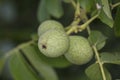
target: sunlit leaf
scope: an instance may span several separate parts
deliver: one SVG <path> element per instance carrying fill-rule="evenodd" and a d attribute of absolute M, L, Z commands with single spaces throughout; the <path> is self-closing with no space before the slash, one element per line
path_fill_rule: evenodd
<path fill-rule="evenodd" d="M 61 0 L 45 0 L 46 2 L 46 6 L 48 11 L 52 16 L 56 18 L 60 18 L 63 14 L 63 10 Z"/>
<path fill-rule="evenodd" d="M 103 78 L 101 72 L 100 67 L 98 63 L 94 63 L 96 64 L 93 64 L 87 68 L 85 72 L 86 72 L 87 76 L 92 80 L 103 80 Z M 106 80 L 111 80 L 111 76 L 107 69 L 104 67 L 104 69 Z"/>
<path fill-rule="evenodd" d="M 103 35 L 100 31 L 92 31 L 89 37 L 88 38 L 89 42 L 90 40 L 91 45 L 96 45 L 97 49 L 99 50 L 103 48 L 105 44 L 105 39 L 106 41 L 107 37 Z"/>
<path fill-rule="evenodd" d="M 9 60 L 9 65 L 10 71 L 14 79 L 15 80 L 29 80 L 27 79 L 32 80 L 40 80 L 37 78 L 36 77 L 31 70 L 27 67 L 26 66 L 24 63 L 23 61 L 22 63 L 22 61 L 18 55 L 16 54 L 20 54 L 18 51 L 14 53 L 15 54 L 11 56 Z"/>
<path fill-rule="evenodd" d="M 44 21 L 48 19 L 50 19 L 50 15 L 47 10 L 46 5 L 46 0 L 41 0 L 38 7 L 37 17 L 39 21 L 40 22 Z"/>
<path fill-rule="evenodd" d="M 118 7 L 115 19 L 114 26 L 115 35 L 119 37 L 120 37 L 120 7 Z"/>
<path fill-rule="evenodd" d="M 31 63 L 41 75 L 41 76 L 45 78 L 45 80 L 58 80 L 58 78 L 55 71 L 54 72 L 53 68 L 46 64 L 40 59 L 35 50 L 30 44 L 25 44 L 27 45 L 24 44 L 20 46 L 21 50 L 22 52 L 23 50 L 23 52 L 27 58 L 28 58 Z"/>
<path fill-rule="evenodd" d="M 103 63 L 107 63 L 118 64 L 120 65 L 120 53 L 116 52 L 117 53 L 112 53 L 104 52 L 100 54 L 101 58 L 101 60 Z"/>

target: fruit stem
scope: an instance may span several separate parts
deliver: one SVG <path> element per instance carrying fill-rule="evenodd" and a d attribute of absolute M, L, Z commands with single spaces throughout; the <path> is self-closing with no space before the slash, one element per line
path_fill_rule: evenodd
<path fill-rule="evenodd" d="M 99 64 L 100 68 L 102 74 L 103 80 L 107 80 L 106 79 L 105 73 L 103 68 L 103 64 L 100 60 L 99 54 L 95 45 L 92 46 L 96 56 L 97 60 Z"/>
<path fill-rule="evenodd" d="M 76 11 L 75 11 L 74 18 L 73 22 L 68 27 L 66 27 L 66 30 L 69 30 L 66 32 L 68 35 L 71 34 L 72 32 L 77 32 L 78 30 L 77 30 L 77 26 L 75 26 L 79 24 L 80 21 L 80 5 L 78 1 L 77 4 L 75 4 L 76 6 L 75 6 Z M 72 2 L 73 0 L 71 0 Z M 75 2 L 74 3 L 75 3 Z"/>
<path fill-rule="evenodd" d="M 74 32 L 77 28 L 76 26 L 73 26 L 65 33 L 69 35 Z"/>
<path fill-rule="evenodd" d="M 88 30 L 87 26 L 94 20 L 99 16 L 100 12 L 100 10 L 98 10 L 98 13 L 86 22 L 82 25 L 78 26 L 79 25 L 71 25 L 72 27 L 65 33 L 69 35 L 70 34 L 74 32 L 75 32 L 75 30 L 83 31 L 83 30 L 87 28 Z M 90 29 L 89 32 L 90 34 Z"/>
<path fill-rule="evenodd" d="M 101 10 L 98 10 L 98 13 L 86 22 L 82 25 L 78 26 L 80 32 L 81 31 L 82 31 L 87 28 L 88 25 L 99 16 Z"/>

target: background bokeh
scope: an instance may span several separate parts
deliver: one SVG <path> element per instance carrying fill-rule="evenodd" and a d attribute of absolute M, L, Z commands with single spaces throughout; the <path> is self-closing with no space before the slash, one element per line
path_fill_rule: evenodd
<path fill-rule="evenodd" d="M 37 28 L 39 24 L 39 22 L 38 22 L 36 14 L 37 14 L 37 10 L 38 4 L 40 0 L 0 0 L 0 52 L 6 52 L 19 43 L 21 43 L 21 42 L 30 40 L 31 36 L 31 34 L 33 34 L 37 32 Z"/>

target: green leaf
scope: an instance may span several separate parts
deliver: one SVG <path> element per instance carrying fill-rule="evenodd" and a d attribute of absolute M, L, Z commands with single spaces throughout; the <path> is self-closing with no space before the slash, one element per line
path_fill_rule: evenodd
<path fill-rule="evenodd" d="M 105 44 L 105 39 L 106 41 L 107 37 L 103 35 L 100 31 L 91 31 L 91 33 L 89 37 L 88 36 L 89 43 L 90 41 L 91 45 L 96 45 L 97 49 L 99 50 L 103 48 Z"/>
<path fill-rule="evenodd" d="M 32 80 L 38 80 L 38 78 L 36 78 L 36 76 L 31 72 L 33 71 L 29 71 L 31 70 L 27 67 L 26 66 L 24 63 L 17 54 L 21 54 L 17 51 L 13 53 L 15 54 L 11 56 L 10 55 L 9 66 L 10 70 L 12 75 L 15 80 L 29 80 L 27 79 Z"/>
<path fill-rule="evenodd" d="M 103 6 L 103 10 L 107 16 L 108 18 L 112 19 L 112 17 L 110 7 L 108 0 L 101 0 Z"/>
<path fill-rule="evenodd" d="M 95 1 L 93 0 L 79 0 L 81 5 L 85 10 L 85 11 L 89 12 L 93 12 L 91 11 L 95 10 Z"/>
<path fill-rule="evenodd" d="M 46 4 L 46 0 L 41 0 L 38 7 L 37 16 L 39 22 L 46 21 L 44 20 L 50 19 L 50 15 L 48 11 L 47 10 Z"/>
<path fill-rule="evenodd" d="M 104 64 L 105 63 L 118 64 L 120 65 L 120 53 L 115 52 L 117 53 L 112 53 L 104 52 L 100 54 L 101 58 L 101 60 Z"/>
<path fill-rule="evenodd" d="M 28 59 L 35 68 L 41 75 L 45 80 L 58 80 L 58 78 L 55 71 L 54 72 L 53 68 L 46 64 L 41 60 L 36 52 L 36 50 L 34 49 L 35 48 L 30 45 L 32 44 L 24 44 L 20 46 L 21 50 L 22 52 L 23 50 L 23 52 Z"/>
<path fill-rule="evenodd" d="M 69 61 L 68 62 L 64 56 L 61 56 L 57 58 L 51 58 L 44 56 L 41 52 L 40 55 L 41 60 L 42 60 L 49 65 L 56 68 L 65 68 L 71 65 L 71 63 Z"/>
<path fill-rule="evenodd" d="M 120 37 L 120 7 L 118 7 L 115 19 L 114 26 L 115 35 L 118 37 Z"/>
<path fill-rule="evenodd" d="M 76 73 L 70 74 L 72 76 L 69 76 L 69 78 L 65 80 L 90 80 L 87 76 L 84 71 L 80 72 L 79 71 L 75 74 Z"/>
<path fill-rule="evenodd" d="M 60 18 L 63 14 L 63 10 L 61 0 L 45 0 L 46 2 L 46 6 L 48 11 L 52 16 L 56 18 Z"/>
<path fill-rule="evenodd" d="M 94 8 L 95 10 L 95 1 L 93 0 L 79 0 L 80 6 L 87 12 L 92 12 L 93 10 Z"/>
<path fill-rule="evenodd" d="M 87 76 L 92 80 L 103 80 L 100 68 L 98 63 L 94 63 L 96 64 L 93 64 L 87 68 L 85 72 L 86 72 Z M 104 67 L 105 77 L 106 75 L 106 80 L 111 80 L 111 76 L 107 69 Z"/>
<path fill-rule="evenodd" d="M 35 50 L 39 56 L 41 60 L 42 60 L 49 65 L 56 68 L 64 68 L 69 66 L 72 65 L 68 60 L 65 60 L 67 59 L 63 56 L 62 56 L 55 58 L 51 58 L 47 57 L 40 52 L 40 50 L 39 50 L 37 45 L 34 45 Z"/>
<path fill-rule="evenodd" d="M 106 42 L 107 41 L 102 41 L 96 45 L 97 50 L 99 50 L 103 48 L 105 46 Z"/>
<path fill-rule="evenodd" d="M 76 80 L 90 80 L 88 77 L 85 73 L 82 73 L 78 76 L 80 77 Z"/>
<path fill-rule="evenodd" d="M 113 20 L 111 14 L 111 12 L 108 0 L 97 0 L 96 4 L 97 3 L 98 3 L 102 6 L 103 6 L 100 14 L 99 17 L 102 22 L 106 24 L 112 28 L 113 26 Z"/>
<path fill-rule="evenodd" d="M 113 20 L 108 17 L 102 9 L 100 14 L 99 17 L 99 18 L 102 22 L 106 24 L 112 28 L 113 26 L 113 22 L 114 24 Z"/>

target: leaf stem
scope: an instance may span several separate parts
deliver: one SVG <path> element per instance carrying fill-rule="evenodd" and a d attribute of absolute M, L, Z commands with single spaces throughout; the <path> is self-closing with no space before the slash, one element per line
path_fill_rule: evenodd
<path fill-rule="evenodd" d="M 99 63 L 100 69 L 102 74 L 103 80 L 107 80 L 106 79 L 105 73 L 103 68 L 103 64 L 100 60 L 99 53 L 97 50 L 96 45 L 93 45 L 92 47 L 95 53 L 97 59 L 98 65 Z M 89 36 L 91 32 L 91 31 L 89 26 L 88 25 L 87 29 Z"/>
<path fill-rule="evenodd" d="M 100 69 L 102 74 L 103 80 L 107 80 L 106 79 L 105 73 L 103 67 L 103 63 L 101 63 L 99 55 L 99 51 L 98 53 L 97 49 L 95 45 L 93 46 L 92 47 L 95 53 L 97 59 L 98 65 L 99 63 Z M 90 35 L 91 31 L 89 26 L 88 25 L 87 30 L 88 34 Z M 87 16 L 86 19 L 87 21 Z"/>
<path fill-rule="evenodd" d="M 112 5 L 111 4 L 112 9 L 113 9 L 118 6 L 120 5 L 120 2 L 119 2 L 117 3 L 116 3 Z"/>
<path fill-rule="evenodd" d="M 106 79 L 105 73 L 103 68 L 103 64 L 100 60 L 99 53 L 97 50 L 96 46 L 94 46 L 96 45 L 92 46 L 96 56 L 97 60 L 99 64 L 100 68 L 102 74 L 103 80 L 107 80 Z"/>
<path fill-rule="evenodd" d="M 97 50 L 96 45 L 92 46 L 92 47 L 95 53 L 97 59 L 98 65 L 99 63 L 100 69 L 102 74 L 103 80 L 107 80 L 106 79 L 105 73 L 103 68 L 103 64 L 100 60 L 99 53 Z M 90 36 L 91 31 L 89 25 L 87 27 L 87 31 Z M 87 16 L 86 15 L 85 13 L 84 17 L 85 21 L 83 22 L 87 22 L 88 20 Z M 96 16 L 97 17 L 98 16 L 100 12 L 95 16 L 94 17 L 92 20 L 94 20 Z M 89 20 L 89 22 L 90 22 L 90 21 Z"/>
<path fill-rule="evenodd" d="M 76 24 L 77 26 L 81 20 L 80 19 L 80 5 L 78 1 L 77 4 L 72 0 L 70 1 L 72 2 L 73 1 L 75 3 L 75 7 L 76 11 L 75 9 L 74 19 L 71 24 L 67 27 L 65 29 L 69 31 L 65 32 L 69 35 L 70 34 L 73 32 L 77 32 L 76 33 L 78 32 Z"/>

